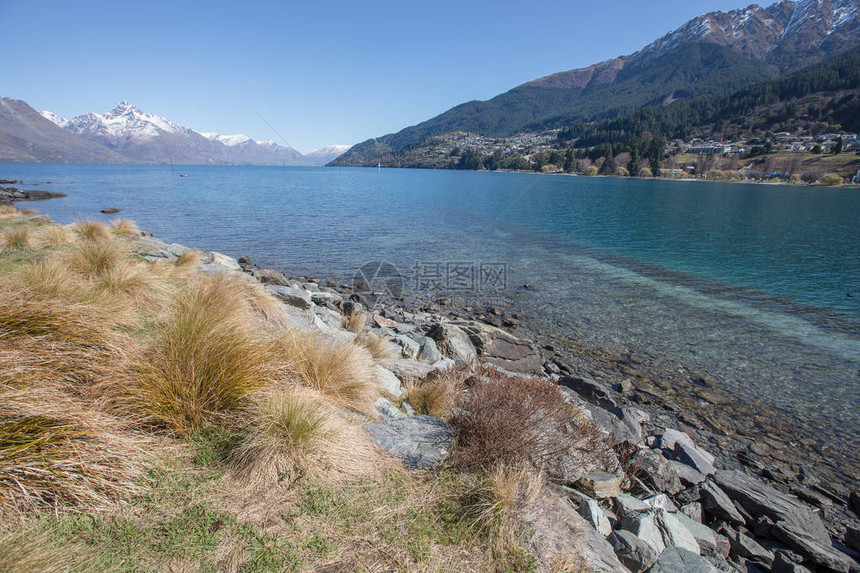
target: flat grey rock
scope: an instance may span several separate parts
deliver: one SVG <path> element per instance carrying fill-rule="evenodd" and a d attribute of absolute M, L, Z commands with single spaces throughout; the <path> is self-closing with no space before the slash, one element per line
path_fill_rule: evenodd
<path fill-rule="evenodd" d="M 624 566 L 633 573 L 640 573 L 647 570 L 656 560 L 658 556 L 657 552 L 649 545 L 630 532 L 625 530 L 616 530 L 611 533 L 607 539 L 612 546 L 618 558 Z"/>
<path fill-rule="evenodd" d="M 706 559 L 697 554 L 678 547 L 670 547 L 661 553 L 654 565 L 647 571 L 650 573 L 719 573 L 719 570 Z"/>
<path fill-rule="evenodd" d="M 581 376 L 564 376 L 558 380 L 558 385 L 568 388 L 572 390 L 585 400 L 610 412 L 618 406 L 612 397 L 612 393 L 608 385 L 589 377 Z"/>
<path fill-rule="evenodd" d="M 631 467 L 637 470 L 637 474 L 644 483 L 658 491 L 673 494 L 678 493 L 683 486 L 677 470 L 662 454 L 657 451 L 648 449 L 639 449 L 631 461 Z"/>
<path fill-rule="evenodd" d="M 743 525 L 745 521 L 734 505 L 732 501 L 724 491 L 714 483 L 709 480 L 697 486 L 701 497 L 703 507 L 707 513 L 717 519 L 725 520 L 734 523 Z"/>
<path fill-rule="evenodd" d="M 768 569 L 772 564 L 775 557 L 773 553 L 762 546 L 751 537 L 740 532 L 737 532 L 729 538 L 732 554 L 743 558 L 758 564 L 765 565 Z"/>
<path fill-rule="evenodd" d="M 418 415 L 401 419 L 364 426 L 374 442 L 383 449 L 400 458 L 406 467 L 412 469 L 435 469 L 449 456 L 454 441 L 452 429 L 442 420 L 428 415 Z"/>
<path fill-rule="evenodd" d="M 395 399 L 401 399 L 405 394 L 400 379 L 393 373 L 389 370 L 379 365 L 375 365 L 374 368 L 376 372 L 377 381 L 384 391 Z"/>
<path fill-rule="evenodd" d="M 674 459 L 693 468 L 698 472 L 705 475 L 712 475 L 717 471 L 712 462 L 708 461 L 709 458 L 714 459 L 712 456 L 700 448 L 688 444 L 682 441 L 677 441 L 674 446 L 672 453 Z"/>
<path fill-rule="evenodd" d="M 689 447 L 698 449 L 700 453 L 709 464 L 715 463 L 715 457 L 708 452 L 698 447 L 689 435 L 684 432 L 667 428 L 662 435 L 660 441 L 661 448 L 670 452 L 674 450 L 676 443 L 680 441 Z"/>
<path fill-rule="evenodd" d="M 700 553 L 704 556 L 718 556 L 724 557 L 728 554 L 727 547 L 725 553 L 723 553 L 723 547 L 717 542 L 717 533 L 710 528 L 700 522 L 694 520 L 682 513 L 674 515 L 686 529 L 693 535 L 700 549 Z"/>
<path fill-rule="evenodd" d="M 849 573 L 854 566 L 857 571 L 860 567 L 852 558 L 832 547 L 831 543 L 821 543 L 810 535 L 808 531 L 792 523 L 784 521 L 777 521 L 772 529 L 773 536 L 792 550 L 796 551 L 821 567 L 840 573 Z"/>
<path fill-rule="evenodd" d="M 399 410 L 395 405 L 388 400 L 382 397 L 380 397 L 374 404 L 381 417 L 386 421 L 391 421 L 405 418 L 408 416 Z"/>
<path fill-rule="evenodd" d="M 265 289 L 286 304 L 304 310 L 310 309 L 313 305 L 310 295 L 306 291 L 294 287 L 278 285 L 267 285 Z"/>

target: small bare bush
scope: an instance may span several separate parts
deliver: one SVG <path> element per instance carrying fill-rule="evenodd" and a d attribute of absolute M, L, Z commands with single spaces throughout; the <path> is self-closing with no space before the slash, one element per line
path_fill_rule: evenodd
<path fill-rule="evenodd" d="M 509 375 L 484 365 L 473 378 L 470 387 L 455 398 L 451 422 L 457 431 L 458 443 L 455 452 L 455 462 L 464 467 L 491 467 L 499 463 L 516 467 L 532 466 L 537 469 L 546 468 L 550 476 L 562 473 L 572 460 L 576 463 L 611 463 L 614 455 L 596 428 L 584 418 L 579 410 L 565 401 L 557 385 L 546 379 Z"/>
<path fill-rule="evenodd" d="M 340 405 L 360 411 L 368 410 L 370 401 L 374 395 L 375 374 L 371 358 L 367 351 L 353 344 L 341 343 L 312 334 L 293 331 L 286 331 L 273 345 L 272 350 L 275 357 L 288 362 L 293 366 L 303 384 L 318 391 Z"/>

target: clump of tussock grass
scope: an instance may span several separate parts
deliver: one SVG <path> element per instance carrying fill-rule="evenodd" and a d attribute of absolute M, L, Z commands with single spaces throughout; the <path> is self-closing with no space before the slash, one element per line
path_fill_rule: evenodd
<path fill-rule="evenodd" d="M 374 385 L 376 381 L 371 358 L 368 351 L 353 344 L 341 343 L 314 335 L 290 330 L 281 335 L 272 345 L 273 355 L 278 359 L 287 360 L 293 367 L 301 382 L 309 387 L 318 391 L 339 405 L 359 411 L 367 411 L 375 390 Z"/>
<path fill-rule="evenodd" d="M 360 311 L 354 311 L 347 315 L 342 315 L 341 327 L 357 335 L 363 332 L 365 329 L 367 318 L 367 314 Z"/>
<path fill-rule="evenodd" d="M 0 382 L 17 385 L 26 383 L 63 385 L 80 393 L 94 383 L 114 375 L 123 368 L 128 340 L 113 331 L 103 317 L 89 305 L 49 298 L 42 298 L 23 292 L 0 287 Z"/>
<path fill-rule="evenodd" d="M 62 261 L 72 271 L 88 277 L 94 277 L 107 271 L 128 256 L 129 252 L 127 245 L 119 241 L 106 239 L 98 240 L 85 239 L 73 243 L 67 246 L 62 253 Z"/>
<path fill-rule="evenodd" d="M 233 274 L 223 274 L 217 279 L 224 282 L 224 288 L 229 289 L 234 292 L 241 302 L 247 309 L 250 315 L 262 326 L 278 329 L 286 324 L 286 316 L 283 308 L 283 304 L 260 283 L 244 274 L 237 275 Z"/>
<path fill-rule="evenodd" d="M 123 218 L 117 218 L 110 221 L 110 228 L 115 234 L 127 236 L 140 236 L 140 231 L 138 227 L 131 219 Z"/>
<path fill-rule="evenodd" d="M 65 397 L 55 389 L 29 387 L 25 389 L 3 388 L 0 392 L 0 509 L 11 512 L 32 508 L 61 508 L 71 510 L 82 510 L 99 508 L 129 497 L 138 490 L 143 468 L 141 442 L 125 432 L 117 420 L 91 410 L 83 405 Z"/>
<path fill-rule="evenodd" d="M 80 238 L 91 241 L 98 241 L 110 238 L 110 228 L 104 223 L 100 221 L 90 220 L 78 221 L 72 225 L 72 229 Z"/>
<path fill-rule="evenodd" d="M 354 342 L 370 351 L 373 358 L 377 360 L 382 360 L 395 357 L 395 353 L 392 346 L 386 338 L 382 336 L 378 336 L 369 332 L 362 332 L 355 337 Z"/>
<path fill-rule="evenodd" d="M 40 531 L 30 528 L 23 528 L 10 531 L 0 534 L 0 570 L 5 572 L 24 571 L 35 573 L 82 573 L 92 570 L 93 557 L 90 551 L 82 545 L 56 545 L 48 532 Z"/>
<path fill-rule="evenodd" d="M 0 205 L 0 220 L 7 219 L 12 219 L 21 217 L 23 214 L 18 208 L 12 205 Z"/>
<path fill-rule="evenodd" d="M 33 240 L 34 246 L 41 248 L 47 248 L 59 246 L 66 244 L 72 241 L 74 237 L 70 230 L 64 226 L 48 224 L 38 230 Z"/>
<path fill-rule="evenodd" d="M 174 264 L 178 267 L 196 267 L 200 265 L 202 260 L 201 253 L 195 249 L 183 251 L 177 258 Z"/>
<path fill-rule="evenodd" d="M 416 412 L 446 419 L 450 416 L 454 400 L 464 387 L 464 381 L 470 374 L 469 370 L 463 367 L 432 371 L 424 380 L 408 379 L 405 385 L 407 400 Z"/>
<path fill-rule="evenodd" d="M 467 521 L 467 527 L 488 541 L 496 570 L 505 571 L 530 570 L 534 558 L 525 550 L 522 538 L 520 512 L 540 495 L 545 482 L 542 473 L 530 467 L 509 466 L 499 463 L 483 473 L 475 475 L 471 485 L 460 500 L 463 507 L 461 518 Z"/>
<path fill-rule="evenodd" d="M 172 310 L 157 328 L 152 343 L 139 362 L 135 376 L 127 383 L 126 398 L 135 408 L 160 425 L 182 434 L 196 431 L 206 422 L 211 422 L 246 403 L 248 396 L 269 382 L 276 373 L 270 366 L 268 347 L 251 333 L 251 320 L 245 302 L 231 287 L 231 282 L 220 277 L 203 279 L 187 286 L 177 293 Z"/>
<path fill-rule="evenodd" d="M 30 246 L 30 231 L 29 227 L 16 227 L 12 228 L 6 229 L 0 235 L 0 244 L 6 248 L 11 249 L 24 249 Z"/>
<path fill-rule="evenodd" d="M 246 437 L 233 453 L 232 464 L 236 471 L 252 486 L 272 485 L 288 475 L 296 476 L 318 460 L 320 452 L 335 435 L 338 429 L 332 412 L 314 394 L 295 388 L 267 392 L 258 397 L 251 409 L 251 420 Z"/>
<path fill-rule="evenodd" d="M 95 281 L 96 288 L 109 296 L 118 296 L 124 298 L 135 307 L 150 309 L 158 309 L 169 294 L 169 285 L 155 274 L 151 272 L 149 266 L 143 263 L 125 259 L 118 262 L 108 267 L 98 275 Z"/>

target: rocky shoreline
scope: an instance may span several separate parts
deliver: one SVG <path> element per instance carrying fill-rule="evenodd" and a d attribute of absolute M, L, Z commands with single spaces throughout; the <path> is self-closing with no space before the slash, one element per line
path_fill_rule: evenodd
<path fill-rule="evenodd" d="M 66 197 L 64 193 L 44 191 L 42 190 L 24 190 L 14 186 L 24 183 L 21 181 L 0 179 L 0 205 L 10 205 L 14 202 L 23 201 L 35 201 Z"/>
<path fill-rule="evenodd" d="M 368 312 L 371 333 L 386 339 L 399 356 L 377 364 L 381 383 L 392 400 L 382 398 L 376 403 L 382 421 L 365 426 L 378 445 L 401 458 L 407 467 L 430 470 L 444 463 L 455 435 L 443 420 L 413 412 L 404 387 L 408 379 L 425 379 L 437 370 L 478 361 L 517 374 L 554 379 L 568 399 L 598 426 L 616 453 L 616 471 L 608 473 L 579 468 L 568 469 L 551 487 L 563 505 L 579 512 L 559 519 L 583 521 L 584 558 L 592 571 L 674 572 L 697 571 L 860 571 L 860 493 L 815 477 L 810 471 L 796 476 L 782 467 L 766 446 L 749 441 L 741 456 L 712 432 L 697 428 L 697 416 L 669 407 L 661 388 L 630 381 L 628 376 L 617 384 L 572 366 L 550 345 L 539 346 L 516 331 L 520 319 L 494 308 L 477 311 L 438 307 L 411 308 L 395 301 L 380 301 L 375 293 L 342 284 L 260 268 L 248 257 L 235 259 L 216 253 L 205 253 L 201 270 L 208 273 L 241 272 L 261 283 L 284 304 L 293 328 L 344 340 L 356 337 L 342 326 L 351 313 Z M 151 260 L 174 260 L 189 248 L 144 236 L 140 254 Z M 537 524 L 533 547 L 539 555 L 542 530 Z M 711 398 L 717 405 L 722 400 L 715 394 Z"/>

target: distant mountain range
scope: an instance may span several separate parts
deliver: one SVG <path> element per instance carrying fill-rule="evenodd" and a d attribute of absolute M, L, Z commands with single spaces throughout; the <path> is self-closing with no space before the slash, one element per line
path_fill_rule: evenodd
<path fill-rule="evenodd" d="M 166 118 L 140 110 L 128 102 L 122 102 L 105 114 L 92 112 L 68 119 L 48 111 L 37 112 L 23 101 L 0 97 L 0 161 L 99 163 L 225 164 L 252 165 L 322 165 L 334 158 L 332 148 L 345 151 L 350 146 L 331 146 L 305 156 L 290 147 L 268 140 L 256 140 L 244 135 L 224 135 L 208 132 L 202 133 L 179 125 Z"/>
<path fill-rule="evenodd" d="M 726 95 L 752 83 L 784 75 L 842 52 L 860 43 L 860 0 L 782 0 L 765 8 L 755 5 L 728 12 L 713 12 L 697 17 L 633 54 L 533 80 L 489 100 L 468 102 L 417 125 L 358 144 L 334 161 L 331 165 L 402 165 L 403 154 L 431 143 L 430 138 L 457 132 L 467 132 L 489 137 L 507 137 L 521 133 L 564 128 L 588 122 L 617 118 L 651 106 L 660 106 L 704 96 Z"/>

